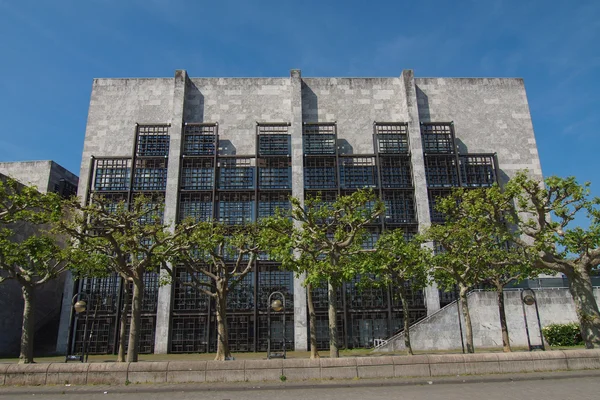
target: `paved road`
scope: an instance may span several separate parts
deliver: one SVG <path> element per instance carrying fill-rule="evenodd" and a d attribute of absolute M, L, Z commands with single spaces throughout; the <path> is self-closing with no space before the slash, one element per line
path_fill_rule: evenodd
<path fill-rule="evenodd" d="M 477 399 L 486 400 L 575 400 L 600 399 L 600 371 L 585 371 L 577 373 L 559 373 L 445 378 L 428 381 L 418 380 L 405 380 L 351 381 L 266 384 L 176 385 L 136 385 L 122 386 L 38 387 L 0 388 L 0 398 L 13 399 L 35 398 L 47 400 L 62 400 L 77 399 L 94 400 L 98 399 L 157 400 L 185 399 L 232 400 L 244 399 L 251 400 L 305 400 L 309 399 L 330 400 L 336 399 L 351 400 L 389 400 L 393 399 L 410 400 L 414 399 L 441 400 Z"/>

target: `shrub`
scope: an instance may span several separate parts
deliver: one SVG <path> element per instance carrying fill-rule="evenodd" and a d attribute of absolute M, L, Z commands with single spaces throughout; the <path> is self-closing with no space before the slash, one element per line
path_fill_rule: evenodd
<path fill-rule="evenodd" d="M 573 346 L 583 344 L 579 325 L 573 321 L 572 323 L 562 324 L 552 324 L 542 328 L 543 334 L 550 346 Z"/>

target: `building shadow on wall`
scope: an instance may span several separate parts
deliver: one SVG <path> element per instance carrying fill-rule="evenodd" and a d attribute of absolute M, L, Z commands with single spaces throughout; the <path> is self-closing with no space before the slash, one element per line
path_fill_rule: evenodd
<path fill-rule="evenodd" d="M 218 155 L 223 156 L 233 156 L 237 154 L 237 150 L 236 148 L 230 140 L 223 140 L 219 139 L 218 146 Z"/>
<path fill-rule="evenodd" d="M 352 155 L 353 153 L 353 148 L 351 144 L 345 139 L 337 139 L 338 154 L 345 155 Z"/>
<path fill-rule="evenodd" d="M 431 116 L 429 102 L 428 97 L 418 86 L 414 86 L 416 87 L 417 102 L 419 113 L 419 118 L 421 122 L 427 122 L 425 123 L 431 122 Z"/>
<path fill-rule="evenodd" d="M 184 122 L 191 123 L 200 123 L 204 122 L 204 97 L 203 95 L 193 81 L 189 80 L 187 89 L 186 93 L 184 113 Z"/>
<path fill-rule="evenodd" d="M 318 104 L 318 100 L 317 96 L 311 88 L 302 81 L 301 87 L 302 95 L 301 94 L 302 110 L 302 119 L 303 123 L 314 123 L 319 122 Z"/>

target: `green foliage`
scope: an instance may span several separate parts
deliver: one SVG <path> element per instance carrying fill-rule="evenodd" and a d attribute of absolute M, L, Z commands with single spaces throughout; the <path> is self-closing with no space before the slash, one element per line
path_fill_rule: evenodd
<path fill-rule="evenodd" d="M 25 186 L 10 178 L 0 177 L 0 224 L 20 222 L 26 222 L 34 224 L 40 224 L 58 221 L 62 216 L 62 206 L 61 199 L 56 193 L 41 193 L 34 187 Z"/>
<path fill-rule="evenodd" d="M 542 328 L 543 336 L 551 346 L 574 346 L 583 344 L 583 340 L 581 334 L 579 325 L 574 322 L 573 323 L 561 324 L 552 324 Z"/>

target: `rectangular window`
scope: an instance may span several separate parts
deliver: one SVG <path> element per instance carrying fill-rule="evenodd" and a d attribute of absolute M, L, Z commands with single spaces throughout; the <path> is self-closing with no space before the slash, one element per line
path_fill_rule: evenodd
<path fill-rule="evenodd" d="M 286 212 L 291 210 L 291 204 L 289 198 L 290 195 L 286 193 L 260 193 L 259 197 L 258 212 L 258 218 L 264 218 L 275 215 L 277 210 L 281 212 Z"/>
<path fill-rule="evenodd" d="M 94 185 L 93 189 L 97 191 L 129 191 L 131 167 L 131 160 L 127 159 L 95 159 L 94 162 L 95 166 L 94 177 Z"/>
<path fill-rule="evenodd" d="M 136 156 L 145 157 L 167 157 L 169 152 L 169 143 L 170 139 L 169 134 L 169 127 L 166 125 L 139 125 L 137 131 L 137 141 Z"/>
<path fill-rule="evenodd" d="M 182 164 L 181 183 L 181 190 L 209 190 L 213 188 L 214 182 L 214 163 L 213 159 L 201 158 L 197 159 L 184 159 Z"/>
<path fill-rule="evenodd" d="M 426 156 L 424 161 L 425 165 L 426 179 L 428 187 L 455 187 L 459 185 L 458 176 L 458 169 L 456 163 L 456 158 L 453 156 Z"/>
<path fill-rule="evenodd" d="M 233 225 L 241 225 L 247 223 L 251 223 L 254 219 L 253 213 L 254 207 L 254 196 L 249 193 L 219 193 L 218 211 L 219 221 L 226 224 Z"/>
<path fill-rule="evenodd" d="M 217 147 L 216 123 L 209 125 L 186 125 L 184 128 L 184 136 L 183 155 L 194 156 L 207 156 L 215 154 Z"/>
<path fill-rule="evenodd" d="M 291 160 L 288 158 L 267 158 L 258 160 L 259 188 L 262 189 L 291 189 Z"/>
<path fill-rule="evenodd" d="M 260 156 L 264 156 L 291 155 L 291 138 L 288 132 L 288 124 L 276 125 L 258 125 L 258 152 Z"/>
<path fill-rule="evenodd" d="M 202 221 L 211 221 L 213 217 L 213 210 L 212 193 L 182 193 L 180 196 L 180 200 L 179 215 L 180 221 L 189 218 L 193 219 L 195 222 Z"/>
<path fill-rule="evenodd" d="M 396 124 L 377 124 L 376 127 L 377 149 L 380 154 L 409 154 L 408 139 L 408 134 L 407 125 L 402 123 L 398 123 Z"/>
<path fill-rule="evenodd" d="M 336 138 L 335 125 L 305 125 L 303 132 L 303 146 L 305 155 L 332 155 L 336 154 Z"/>
<path fill-rule="evenodd" d="M 377 173 L 375 165 L 375 158 L 371 157 L 344 157 L 339 159 L 340 161 L 340 186 L 345 189 L 364 188 L 374 188 L 378 186 L 377 177 Z"/>
<path fill-rule="evenodd" d="M 230 159 L 223 159 L 219 160 L 219 189 L 254 189 L 254 172 L 253 159 L 236 159 L 232 158 Z"/>
<path fill-rule="evenodd" d="M 134 182 L 133 186 L 134 190 L 145 191 L 163 191 L 166 189 L 167 173 L 167 159 L 142 159 L 136 159 L 134 174 Z"/>
<path fill-rule="evenodd" d="M 496 183 L 494 160 L 494 156 L 490 154 L 488 155 L 466 155 L 460 156 L 461 177 L 463 186 L 472 187 L 489 187 Z"/>
<path fill-rule="evenodd" d="M 428 189 L 428 199 L 430 212 L 430 216 L 431 222 L 439 223 L 443 223 L 445 220 L 445 215 L 441 212 L 436 209 L 436 202 L 441 198 L 448 196 L 451 192 L 448 190 L 436 190 Z"/>
<path fill-rule="evenodd" d="M 337 179 L 335 158 L 331 157 L 325 158 L 305 158 L 304 165 L 304 181 L 305 189 L 332 189 L 337 188 Z"/>
<path fill-rule="evenodd" d="M 416 222 L 415 213 L 414 201 L 412 192 L 398 191 L 392 191 L 383 193 L 383 198 L 386 208 L 386 212 L 385 219 L 386 223 L 395 224 L 407 224 Z"/>
<path fill-rule="evenodd" d="M 451 123 L 447 123 L 445 124 L 421 124 L 421 132 L 423 144 L 424 153 L 434 153 L 451 154 L 455 152 L 454 135 Z"/>
<path fill-rule="evenodd" d="M 410 157 L 406 156 L 399 156 L 397 157 L 380 157 L 380 163 L 382 187 L 385 188 L 413 188 Z"/>

